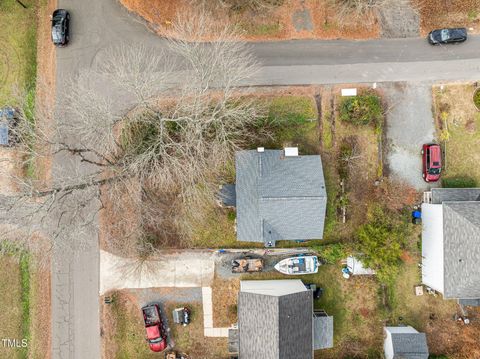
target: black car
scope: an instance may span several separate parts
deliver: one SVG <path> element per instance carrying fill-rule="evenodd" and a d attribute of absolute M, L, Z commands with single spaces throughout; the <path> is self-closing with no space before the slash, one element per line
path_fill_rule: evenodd
<path fill-rule="evenodd" d="M 451 29 L 440 29 L 434 30 L 429 33 L 428 38 L 429 43 L 433 45 L 440 44 L 457 43 L 464 42 L 467 38 L 467 30 L 464 28 L 453 28 Z"/>
<path fill-rule="evenodd" d="M 51 34 L 52 40 L 55 46 L 61 47 L 66 45 L 69 41 L 69 31 L 70 15 L 67 10 L 62 9 L 58 9 L 53 12 L 52 19 L 52 25 Z"/>

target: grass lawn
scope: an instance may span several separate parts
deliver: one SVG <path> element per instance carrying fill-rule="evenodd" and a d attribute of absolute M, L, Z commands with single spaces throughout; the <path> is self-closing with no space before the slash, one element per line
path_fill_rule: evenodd
<path fill-rule="evenodd" d="M 3 308 L 0 312 L 0 338 L 16 339 L 20 341 L 24 339 L 30 340 L 30 274 L 29 270 L 28 257 L 24 257 L 19 261 L 6 256 L 0 256 L 0 271 L 2 274 L 0 277 L 0 308 Z M 28 358 L 28 348 L 7 348 L 0 344 L 0 357 L 5 358 Z"/>
<path fill-rule="evenodd" d="M 0 3 L 0 22 L 2 29 L 0 37 L 0 45 L 3 49 L 0 53 L 0 107 L 6 105 L 17 105 L 13 99 L 16 89 L 22 91 L 28 89 L 33 90 L 35 84 L 36 68 L 36 8 L 39 1 L 35 0 L 21 0 L 27 7 L 27 9 L 23 8 L 19 3 L 14 0 L 2 0 Z"/>
<path fill-rule="evenodd" d="M 163 354 L 151 352 L 145 340 L 145 330 L 141 313 L 141 307 L 135 296 L 127 291 L 120 291 L 114 295 L 114 302 L 110 305 L 103 305 L 102 311 L 103 353 L 103 358 L 127 359 L 134 358 L 156 358 L 163 357 Z M 223 338 L 204 338 L 203 333 L 203 314 L 201 304 L 187 305 L 191 310 L 191 324 L 184 327 L 173 323 L 172 310 L 183 305 L 183 303 L 166 302 L 162 304 L 170 329 L 170 343 L 174 345 L 173 349 L 188 354 L 193 358 L 206 359 L 227 357 L 227 340 Z"/>
<path fill-rule="evenodd" d="M 183 326 L 173 323 L 172 310 L 182 306 L 182 303 L 165 303 L 165 307 L 170 325 L 171 331 L 171 336 L 175 344 L 174 350 L 188 354 L 193 358 L 205 359 L 216 358 L 228 358 L 227 338 L 208 338 L 203 336 L 203 312 L 201 303 L 195 305 L 189 304 L 188 306 L 191 311 L 191 322 L 188 326 Z"/>
<path fill-rule="evenodd" d="M 150 351 L 148 344 L 145 341 L 145 330 L 140 308 L 135 299 L 125 294 L 119 292 L 113 296 L 114 302 L 109 305 L 102 305 L 103 315 L 102 328 L 104 344 L 106 351 L 102 357 L 107 358 L 125 359 L 132 358 L 156 358 L 158 355 Z"/>
<path fill-rule="evenodd" d="M 443 142 L 445 151 L 444 168 L 444 172 L 442 175 L 442 180 L 444 187 L 475 187 L 480 185 L 480 144 L 480 114 L 473 105 L 472 96 L 473 96 L 474 86 L 470 84 L 455 85 L 444 86 L 443 90 L 438 86 L 433 87 L 434 106 L 437 129 L 440 138 L 447 139 Z"/>

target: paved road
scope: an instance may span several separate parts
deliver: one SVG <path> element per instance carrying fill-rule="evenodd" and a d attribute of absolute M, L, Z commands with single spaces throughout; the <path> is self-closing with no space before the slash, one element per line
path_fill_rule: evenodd
<path fill-rule="evenodd" d="M 262 69 L 248 85 L 332 83 L 428 80 L 463 80 L 476 79 L 480 74 L 480 37 L 473 37 L 465 44 L 448 47 L 430 47 L 421 39 L 358 41 L 295 41 L 268 43 L 256 43 L 251 46 L 263 65 Z M 54 263 L 52 281 L 52 352 L 54 358 L 100 358 L 100 338 L 98 316 L 99 267 L 97 234 L 94 228 L 69 236 L 68 241 L 81 240 L 89 244 L 80 249 L 65 253 L 64 248 L 54 248 Z M 59 0 L 58 7 L 69 9 L 72 15 L 71 43 L 67 48 L 57 50 L 57 105 L 64 101 L 65 79 L 90 68 L 103 50 L 109 46 L 124 44 L 139 44 L 158 49 L 162 49 L 162 40 L 150 33 L 142 22 L 122 9 L 115 0 L 85 0 L 81 1 Z M 54 176 L 65 170 L 66 158 L 59 156 L 54 159 L 53 170 Z M 59 124 L 74 120 L 71 115 L 63 112 L 58 105 L 56 119 Z M 75 144 L 75 137 L 66 140 Z M 114 98 L 120 107 L 121 100 Z M 87 207 L 86 211 L 96 209 Z M 89 171 L 82 167 L 81 171 Z"/>

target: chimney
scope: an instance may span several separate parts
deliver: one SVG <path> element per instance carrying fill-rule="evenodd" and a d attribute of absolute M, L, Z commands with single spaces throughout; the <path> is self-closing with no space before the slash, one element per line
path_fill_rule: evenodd
<path fill-rule="evenodd" d="M 298 147 L 285 147 L 284 149 L 284 153 L 285 157 L 298 157 Z"/>

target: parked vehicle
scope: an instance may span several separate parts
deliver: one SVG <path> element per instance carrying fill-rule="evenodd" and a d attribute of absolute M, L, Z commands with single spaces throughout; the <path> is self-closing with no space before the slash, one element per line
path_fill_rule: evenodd
<path fill-rule="evenodd" d="M 467 30 L 464 28 L 448 28 L 446 29 L 439 29 L 431 31 L 428 36 L 428 40 L 430 44 L 435 45 L 439 44 L 458 43 L 463 42 L 467 40 Z"/>
<path fill-rule="evenodd" d="M 60 47 L 66 46 L 68 44 L 69 40 L 70 15 L 68 11 L 64 9 L 58 9 L 53 12 L 52 16 L 52 20 L 51 37 L 53 42 L 55 46 Z"/>
<path fill-rule="evenodd" d="M 146 339 L 149 344 L 151 350 L 155 352 L 160 352 L 166 349 L 167 345 L 166 336 L 166 332 L 160 314 L 160 310 L 157 304 L 156 304 L 143 307 L 142 310 L 146 331 Z"/>
<path fill-rule="evenodd" d="M 263 271 L 264 265 L 264 260 L 261 258 L 256 258 L 249 256 L 244 257 L 232 260 L 232 273 L 242 273 L 259 272 Z"/>
<path fill-rule="evenodd" d="M 423 172 L 422 176 L 426 182 L 434 182 L 439 180 L 441 173 L 442 164 L 441 161 L 441 147 L 437 144 L 432 143 L 430 144 L 424 144 L 421 151 L 422 155 L 422 164 Z"/>
<path fill-rule="evenodd" d="M 182 308 L 178 308 L 174 309 L 172 314 L 173 316 L 174 323 L 181 324 L 185 326 L 189 324 L 190 322 L 190 310 L 186 307 L 180 307 Z"/>
<path fill-rule="evenodd" d="M 303 254 L 295 257 L 287 258 L 282 260 L 275 265 L 275 269 L 280 272 L 284 274 L 291 275 L 297 275 L 317 273 L 320 264 L 317 256 L 303 255 Z"/>

